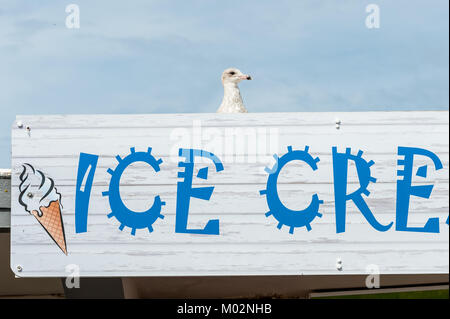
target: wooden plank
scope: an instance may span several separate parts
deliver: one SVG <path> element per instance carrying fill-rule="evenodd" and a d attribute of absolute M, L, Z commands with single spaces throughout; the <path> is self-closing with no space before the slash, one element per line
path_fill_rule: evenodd
<path fill-rule="evenodd" d="M 383 274 L 448 273 L 448 201 L 449 191 L 448 112 L 370 112 L 366 113 L 289 113 L 229 115 L 204 114 L 138 115 L 97 115 L 19 116 L 18 120 L 30 127 L 30 131 L 12 127 L 12 193 L 11 268 L 17 273 L 18 265 L 22 270 L 19 276 L 65 276 L 67 264 L 78 264 L 84 276 L 185 276 L 226 275 L 336 275 L 364 274 L 368 265 L 377 264 Z M 438 155 L 445 168 L 439 171 L 428 170 L 427 178 L 414 178 L 416 185 L 435 184 L 430 200 L 411 198 L 409 226 L 421 227 L 433 216 L 440 219 L 440 234 L 398 232 L 393 228 L 384 234 L 374 230 L 353 204 L 348 205 L 347 232 L 336 234 L 332 150 L 333 145 L 343 152 L 350 146 L 354 154 L 363 149 L 366 160 L 373 160 L 372 174 L 378 182 L 369 186 L 371 194 L 366 201 L 380 223 L 396 222 L 397 152 L 399 146 L 425 148 Z M 216 174 L 211 162 L 197 161 L 196 166 L 209 168 L 208 180 L 193 179 L 195 187 L 216 186 L 210 202 L 192 198 L 189 216 L 189 227 L 202 229 L 209 219 L 220 219 L 220 236 L 211 236 L 175 233 L 178 162 L 177 150 L 180 146 L 201 148 L 215 153 L 224 161 L 225 170 Z M 273 153 L 284 155 L 291 144 L 296 150 L 310 145 L 310 153 L 321 158 L 316 172 L 300 162 L 289 164 L 280 176 L 278 186 L 279 196 L 290 209 L 300 209 L 308 206 L 312 196 L 317 193 L 324 202 L 320 209 L 324 217 L 313 220 L 311 232 L 298 228 L 292 236 L 285 227 L 278 231 L 276 219 L 264 215 L 269 210 L 265 197 L 258 192 L 266 188 L 268 174 L 263 169 L 274 164 Z M 65 257 L 39 224 L 17 201 L 23 163 L 29 163 L 53 179 L 62 197 L 63 213 L 69 254 Z M 105 217 L 111 210 L 108 199 L 100 194 L 107 189 L 112 176 L 106 172 L 117 165 L 116 155 L 124 157 L 130 153 L 130 146 L 144 152 L 150 145 L 153 149 L 151 154 L 163 160 L 160 172 L 156 173 L 145 164 L 136 163 L 129 167 L 122 176 L 120 190 L 122 199 L 131 210 L 142 211 L 148 209 L 157 194 L 167 203 L 162 212 L 165 218 L 154 223 L 154 233 L 139 229 L 135 236 L 130 236 L 130 228 L 119 232 L 117 219 Z M 100 155 L 91 195 L 87 233 L 75 234 L 75 195 L 78 160 L 81 152 Z M 360 181 L 352 165 L 349 177 L 349 191 L 357 189 Z M 226 147 L 226 138 L 243 142 L 241 149 Z M 416 158 L 415 169 L 431 163 L 428 158 Z M 339 259 L 343 261 L 343 270 L 338 270 L 335 263 Z M 337 118 L 343 122 L 339 131 L 334 125 Z M 245 135 L 236 139 L 239 130 Z"/>
<path fill-rule="evenodd" d="M 11 196 L 11 184 L 10 173 L 8 173 L 7 179 L 5 173 L 3 177 L 0 177 L 0 228 L 10 228 L 10 218 Z"/>
<path fill-rule="evenodd" d="M 179 171 L 178 163 L 171 163 L 170 158 L 162 156 L 162 170 L 157 174 L 145 163 L 135 163 L 127 169 L 122 181 L 126 185 L 168 185 L 176 185 L 177 180 L 173 178 Z M 311 174 L 311 169 L 300 162 L 294 162 L 285 168 L 278 184 L 288 184 L 297 183 L 306 184 L 311 183 L 329 184 L 333 183 L 332 165 L 332 158 L 330 154 L 319 155 L 321 160 L 319 164 L 320 169 Z M 273 165 L 273 159 L 271 155 L 265 163 L 231 163 L 232 169 L 226 170 L 218 174 L 211 175 L 206 183 L 214 185 L 234 185 L 235 175 L 246 175 L 246 184 L 257 184 L 264 185 L 267 181 L 267 174 L 264 169 L 266 165 L 270 167 Z M 35 158 L 34 163 L 43 172 L 51 176 L 62 176 L 58 180 L 58 185 L 74 185 L 77 174 L 65 175 L 64 172 L 69 170 L 73 173 L 77 171 L 78 160 L 73 158 L 59 158 L 51 161 L 47 158 Z M 391 154 L 367 154 L 376 164 L 373 168 L 373 176 L 377 178 L 377 183 L 395 183 L 397 177 L 389 168 L 397 165 L 397 154 Z M 118 164 L 114 157 L 102 157 L 99 161 L 97 168 L 99 172 L 105 172 Z M 94 181 L 94 186 L 108 186 L 111 176 L 107 174 L 99 174 Z M 445 174 L 430 172 L 430 178 L 426 181 L 416 181 L 426 183 L 430 180 L 440 183 L 446 182 L 448 178 Z M 449 157 L 448 153 L 442 152 L 440 157 L 444 166 L 448 169 Z M 422 157 L 415 162 L 417 166 L 425 165 L 429 162 Z M 351 175 L 348 183 L 358 183 L 357 176 Z M 195 185 L 207 184 L 201 180 L 197 179 L 193 181 Z M 209 169 L 213 169 L 213 163 L 204 163 Z M 16 167 L 15 174 L 20 174 L 22 167 Z M 20 184 L 18 179 L 14 179 L 14 187 Z M 314 174 L 314 181 L 310 180 Z M 53 164 L 57 160 L 58 165 Z"/>
<path fill-rule="evenodd" d="M 346 296 L 358 296 L 388 294 L 399 294 L 415 292 L 425 292 L 432 291 L 449 290 L 449 285 L 432 285 L 428 286 L 424 286 L 397 288 L 387 288 L 356 290 L 335 291 L 327 292 L 309 293 L 309 299 L 341 297 Z"/>
<path fill-rule="evenodd" d="M 11 213 L 9 209 L 0 209 L 0 229 L 9 229 L 10 227 L 10 223 Z"/>
<path fill-rule="evenodd" d="M 4 209 L 12 207 L 11 206 L 11 179 L 9 178 L 0 178 L 0 209 Z"/>
<path fill-rule="evenodd" d="M 29 136 L 24 130 L 13 130 L 12 148 L 16 158 L 28 157 L 31 151 L 35 157 L 46 158 L 77 157 L 77 150 L 72 147 L 81 147 L 85 153 L 93 153 L 111 157 L 118 154 L 111 154 L 111 146 L 108 142 L 114 141 L 114 150 L 118 153 L 128 152 L 132 141 L 137 150 L 146 149 L 150 143 L 154 150 L 158 150 L 158 155 L 163 157 L 172 156 L 177 157 L 177 144 L 181 143 L 185 147 L 206 147 L 218 155 L 228 155 L 220 137 L 224 138 L 228 133 L 231 140 L 240 131 L 234 130 L 227 131 L 228 127 L 218 126 L 213 141 L 207 141 L 205 137 L 211 131 L 203 126 L 200 132 L 191 121 L 191 126 L 176 128 L 171 127 L 161 128 L 127 128 L 119 129 L 89 128 L 85 130 L 79 129 L 46 129 L 33 128 Z M 375 154 L 383 153 L 395 154 L 398 146 L 406 146 L 413 141 L 419 143 L 417 147 L 431 146 L 429 142 L 423 138 L 423 132 L 427 131 L 428 140 L 433 140 L 432 146 L 448 153 L 448 149 L 443 150 L 449 139 L 444 137 L 448 130 L 448 125 L 442 124 L 431 126 L 427 123 L 410 125 L 394 126 L 376 124 L 364 126 L 354 125 L 344 126 L 338 131 L 334 125 L 324 126 L 287 126 L 283 125 L 246 128 L 240 133 L 245 134 L 245 129 L 258 136 L 268 137 L 271 132 L 279 132 L 279 138 L 285 145 L 311 145 L 311 152 L 318 155 L 330 153 L 329 145 L 338 145 L 343 139 L 354 148 L 364 148 L 370 139 L 372 148 L 366 151 Z M 272 156 L 273 152 L 282 151 L 278 144 L 270 148 L 269 141 L 264 146 L 255 145 L 259 156 Z M 78 144 L 66 143 L 69 139 L 75 139 Z M 90 143 L 94 135 L 97 143 Z M 176 162 L 178 158 L 173 158 L 170 162 Z M 391 136 L 396 136 L 396 140 L 391 140 Z M 248 148 L 243 151 L 248 154 Z M 235 154 L 240 155 L 239 149 Z M 104 118 L 98 120 L 104 122 Z M 173 146 L 168 149 L 167 145 Z M 35 143 L 38 139 L 39 144 Z"/>
<path fill-rule="evenodd" d="M 314 292 L 354 290 L 358 289 L 368 291 L 365 283 L 367 275 L 345 276 L 300 276 L 268 276 L 232 277 L 228 276 L 218 277 L 174 277 L 122 278 L 125 298 L 177 298 L 181 299 L 224 298 L 247 298 L 251 299 L 289 298 L 308 298 L 309 294 Z M 382 275 L 381 280 L 381 288 L 386 287 L 408 287 L 448 285 L 448 275 Z"/>
<path fill-rule="evenodd" d="M 190 215 L 208 216 L 237 215 L 260 215 L 261 211 L 267 210 L 267 202 L 258 192 L 266 185 L 217 185 L 212 199 L 208 201 L 195 200 L 190 210 Z M 299 186 L 294 184 L 279 185 L 279 195 L 287 205 L 293 209 L 299 209 L 308 205 L 314 193 L 318 193 L 324 201 L 321 211 L 330 218 L 330 223 L 334 223 L 334 203 L 333 184 L 307 184 Z M 122 198 L 130 208 L 137 210 L 142 209 L 152 204 L 154 196 L 159 195 L 166 201 L 165 216 L 175 216 L 176 210 L 176 186 L 146 186 L 144 190 L 140 190 L 140 186 L 127 185 L 121 188 L 124 194 Z M 410 216 L 411 220 L 418 218 L 424 219 L 431 214 L 442 218 L 447 217 L 448 212 L 445 200 L 448 196 L 448 189 L 444 183 L 438 183 L 433 192 L 433 201 L 428 202 L 418 199 L 412 199 L 411 209 L 414 213 Z M 373 208 L 375 214 L 389 220 L 395 219 L 395 202 L 392 194 L 396 189 L 396 184 L 385 184 L 373 185 L 369 188 L 373 193 L 367 200 L 368 205 Z M 89 216 L 104 216 L 110 212 L 108 199 L 100 194 L 105 190 L 104 186 L 94 186 L 92 192 Z M 66 194 L 62 200 L 63 207 L 66 212 L 64 216 L 74 216 L 75 206 L 75 196 L 73 187 L 65 186 L 58 189 L 61 193 Z M 21 210 L 20 203 L 13 201 L 13 216 L 19 218 L 28 218 Z M 352 205 L 348 205 L 349 216 L 360 215 L 358 209 Z M 317 223 L 326 222 L 326 218 L 317 219 Z M 246 209 L 249 201 L 252 201 L 251 209 Z"/>
<path fill-rule="evenodd" d="M 442 115 L 446 112 L 434 111 L 418 112 L 411 112 L 314 112 L 274 113 L 228 114 L 210 114 L 206 113 L 198 114 L 124 114 L 116 115 L 112 114 L 91 116 L 92 115 L 35 115 L 29 116 L 23 115 L 17 116 L 17 120 L 21 121 L 24 125 L 32 128 L 51 128 L 56 129 L 79 128 L 83 129 L 96 128 L 130 128 L 135 129 L 139 128 L 172 127 L 188 127 L 192 121 L 201 121 L 203 127 L 215 127 L 223 125 L 234 127 L 286 125 L 287 126 L 326 126 L 330 125 L 334 126 L 336 119 L 341 120 L 343 126 L 351 125 L 364 126 L 377 124 L 382 125 L 413 125 L 427 123 L 431 125 L 442 124 L 448 124 L 448 120 Z M 19 128 L 13 125 L 13 131 Z"/>

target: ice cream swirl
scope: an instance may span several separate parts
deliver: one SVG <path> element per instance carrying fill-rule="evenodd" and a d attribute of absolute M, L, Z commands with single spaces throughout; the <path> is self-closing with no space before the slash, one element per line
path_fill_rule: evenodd
<path fill-rule="evenodd" d="M 27 212 L 31 213 L 35 210 L 38 214 L 41 218 L 43 214 L 41 207 L 48 207 L 52 202 L 59 201 L 61 204 L 61 196 L 57 191 L 53 179 L 44 175 L 41 171 L 35 170 L 33 166 L 29 164 L 22 164 L 23 170 L 19 178 L 21 182 L 19 189 L 20 193 L 19 198 L 19 203 L 24 207 Z"/>

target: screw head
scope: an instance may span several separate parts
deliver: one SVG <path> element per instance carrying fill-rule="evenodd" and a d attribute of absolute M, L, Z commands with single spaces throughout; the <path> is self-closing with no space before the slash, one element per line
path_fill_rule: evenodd
<path fill-rule="evenodd" d="M 34 197 L 33 196 L 33 195 L 30 191 L 28 194 L 27 192 L 27 197 L 30 198 Z"/>
<path fill-rule="evenodd" d="M 21 121 L 17 121 L 16 123 L 18 128 L 23 128 L 23 123 Z"/>
<path fill-rule="evenodd" d="M 16 268 L 18 272 L 22 272 L 23 270 L 22 266 L 18 265 Z"/>
<path fill-rule="evenodd" d="M 342 271 L 343 269 L 343 263 L 341 259 L 339 257 L 336 262 L 336 267 L 338 271 Z"/>

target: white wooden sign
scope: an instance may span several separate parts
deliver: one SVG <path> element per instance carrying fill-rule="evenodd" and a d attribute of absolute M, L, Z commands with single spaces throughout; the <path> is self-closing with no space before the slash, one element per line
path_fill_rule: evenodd
<path fill-rule="evenodd" d="M 151 115 L 102 115 L 18 116 L 12 130 L 11 269 L 20 277 L 64 277 L 76 270 L 82 276 L 156 276 L 364 274 L 376 270 L 383 274 L 449 273 L 449 235 L 448 226 L 449 204 L 449 131 L 448 112 L 367 112 L 360 113 L 189 114 Z"/>

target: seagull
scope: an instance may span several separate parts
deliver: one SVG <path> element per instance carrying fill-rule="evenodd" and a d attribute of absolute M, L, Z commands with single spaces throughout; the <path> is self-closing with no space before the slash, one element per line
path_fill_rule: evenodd
<path fill-rule="evenodd" d="M 246 80 L 252 80 L 251 76 L 244 74 L 239 70 L 235 68 L 229 68 L 224 71 L 222 75 L 222 82 L 224 89 L 224 95 L 223 100 L 221 105 L 217 111 L 217 113 L 249 113 L 244 106 L 238 85 L 241 81 Z"/>

